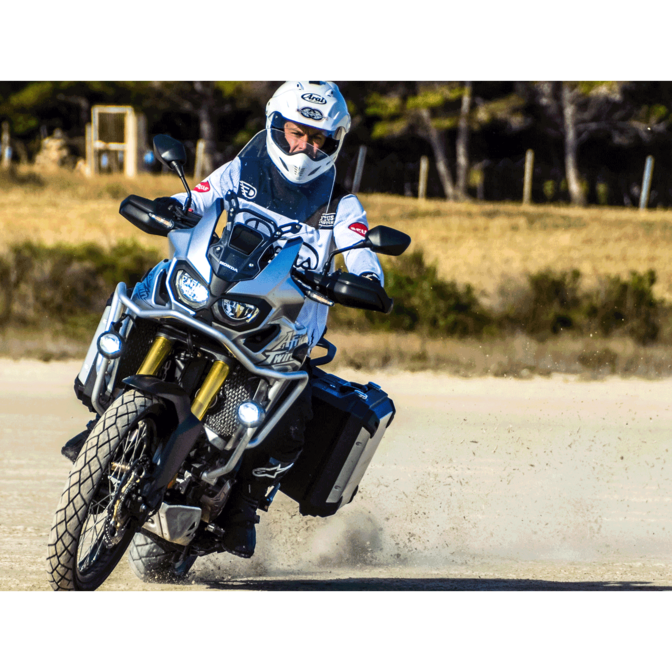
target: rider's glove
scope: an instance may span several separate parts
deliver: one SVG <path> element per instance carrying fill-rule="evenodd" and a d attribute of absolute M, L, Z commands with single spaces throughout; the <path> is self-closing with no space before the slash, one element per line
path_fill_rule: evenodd
<path fill-rule="evenodd" d="M 361 277 L 363 277 L 372 281 L 376 282 L 380 284 L 380 280 L 377 274 L 376 274 L 372 272 L 366 272 L 361 274 Z"/>
<path fill-rule="evenodd" d="M 182 207 L 181 203 L 177 199 L 170 197 L 161 197 L 154 199 L 154 202 L 164 207 L 175 206 L 181 209 Z"/>
<path fill-rule="evenodd" d="M 160 215 L 175 222 L 176 228 L 184 229 L 191 228 L 197 224 L 201 217 L 191 211 L 185 212 L 180 201 L 172 197 L 158 197 L 153 202 L 157 205 L 156 214 Z"/>

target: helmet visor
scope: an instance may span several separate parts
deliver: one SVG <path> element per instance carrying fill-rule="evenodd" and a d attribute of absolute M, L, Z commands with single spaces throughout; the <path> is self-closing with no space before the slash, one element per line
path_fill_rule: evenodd
<path fill-rule="evenodd" d="M 305 154 L 314 161 L 320 161 L 334 154 L 339 148 L 342 129 L 338 129 L 334 132 L 328 131 L 312 126 L 291 121 L 276 113 L 272 118 L 270 131 L 273 141 L 285 155 Z"/>

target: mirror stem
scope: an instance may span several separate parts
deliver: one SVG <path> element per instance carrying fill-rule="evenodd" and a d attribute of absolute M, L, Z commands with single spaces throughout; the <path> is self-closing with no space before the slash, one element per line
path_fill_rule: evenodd
<path fill-rule="evenodd" d="M 187 194 L 187 199 L 183 208 L 184 213 L 188 212 L 192 202 L 192 194 L 187 182 L 185 178 L 184 171 L 181 165 L 176 162 L 178 161 L 173 161 L 171 164 L 173 168 L 177 173 L 181 180 Z"/>
<path fill-rule="evenodd" d="M 367 239 L 347 248 L 339 249 L 335 250 L 330 256 L 325 264 L 323 268 L 323 273 L 328 273 L 329 271 L 332 260 L 340 253 L 364 247 L 368 247 L 367 242 Z"/>

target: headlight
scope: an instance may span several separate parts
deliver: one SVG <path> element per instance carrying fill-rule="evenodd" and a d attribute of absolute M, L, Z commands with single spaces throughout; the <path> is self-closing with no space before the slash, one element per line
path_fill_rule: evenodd
<path fill-rule="evenodd" d="M 205 306 L 209 298 L 209 292 L 207 288 L 185 271 L 181 270 L 177 273 L 175 282 L 179 298 L 192 308 L 201 308 Z"/>
<path fill-rule="evenodd" d="M 117 359 L 122 353 L 124 344 L 122 338 L 117 334 L 113 332 L 104 332 L 98 339 L 97 346 L 100 353 L 108 359 Z"/>
<path fill-rule="evenodd" d="M 233 324 L 237 324 L 248 323 L 255 319 L 259 312 L 259 308 L 257 306 L 245 303 L 227 299 L 223 299 L 218 302 L 221 314 L 224 320 Z"/>

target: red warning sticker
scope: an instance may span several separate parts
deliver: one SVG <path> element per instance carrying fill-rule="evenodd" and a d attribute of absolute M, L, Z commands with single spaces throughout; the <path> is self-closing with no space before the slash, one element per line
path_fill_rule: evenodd
<path fill-rule="evenodd" d="M 364 237 L 368 233 L 368 229 L 366 225 L 362 223 L 354 223 L 347 227 L 351 230 Z"/>

